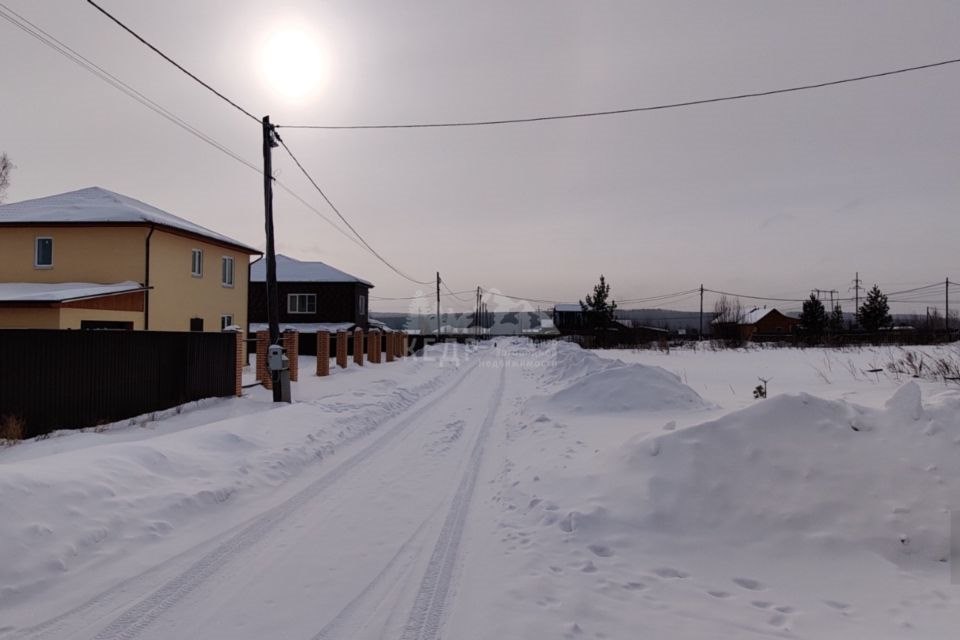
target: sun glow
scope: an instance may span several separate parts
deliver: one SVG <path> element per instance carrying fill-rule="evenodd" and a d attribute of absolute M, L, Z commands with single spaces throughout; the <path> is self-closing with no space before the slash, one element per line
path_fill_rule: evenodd
<path fill-rule="evenodd" d="M 327 79 L 328 71 L 328 60 L 321 47 L 317 38 L 310 32 L 300 27 L 283 27 L 274 30 L 265 40 L 259 49 L 258 58 L 261 75 L 269 88 L 283 98 L 290 101 L 303 101 L 309 98 L 319 90 Z"/>

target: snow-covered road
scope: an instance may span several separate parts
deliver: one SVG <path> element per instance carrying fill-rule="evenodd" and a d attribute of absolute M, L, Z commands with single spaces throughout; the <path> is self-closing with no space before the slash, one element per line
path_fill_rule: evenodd
<path fill-rule="evenodd" d="M 508 369 L 497 365 L 498 353 L 492 349 L 474 357 L 449 376 L 445 384 L 397 414 L 365 438 L 304 473 L 297 483 L 306 485 L 242 523 L 96 595 L 74 609 L 20 630 L 15 637 L 88 638 L 103 640 L 142 638 L 438 638 L 449 600 L 470 507 L 480 475 L 485 444 L 502 408 Z M 112 566 L 112 573 L 124 574 L 121 566 Z"/>
<path fill-rule="evenodd" d="M 233 640 L 589 638 L 811 638 L 953 638 L 960 617 L 949 575 L 949 514 L 960 488 L 960 389 L 940 382 L 865 373 L 893 356 L 885 351 L 766 350 L 591 353 L 567 344 L 538 345 L 519 339 L 473 347 L 431 347 L 424 357 L 335 371 L 328 379 L 305 375 L 295 386 L 295 404 L 274 406 L 265 390 L 99 431 L 70 432 L 0 450 L 0 640 L 221 638 Z M 757 375 L 773 373 L 777 390 L 764 401 L 750 397 Z M 929 352 L 960 358 L 960 344 Z"/>

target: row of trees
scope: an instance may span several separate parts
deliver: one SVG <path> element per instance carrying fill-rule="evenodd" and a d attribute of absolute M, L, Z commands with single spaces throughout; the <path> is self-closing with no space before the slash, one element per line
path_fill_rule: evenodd
<path fill-rule="evenodd" d="M 832 310 L 828 313 L 823 304 L 815 294 L 811 293 L 810 298 L 803 303 L 799 327 L 801 334 L 812 339 L 818 339 L 826 332 L 840 332 L 843 328 L 843 313 L 840 303 L 835 304 Z M 892 324 L 892 317 L 889 312 L 888 298 L 876 284 L 868 293 L 864 302 L 857 311 L 857 317 L 859 326 L 868 332 L 873 333 Z"/>

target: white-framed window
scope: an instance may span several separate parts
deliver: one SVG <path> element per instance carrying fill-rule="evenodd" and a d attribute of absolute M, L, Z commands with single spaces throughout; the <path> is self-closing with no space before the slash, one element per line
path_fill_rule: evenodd
<path fill-rule="evenodd" d="M 316 313 L 316 294 L 288 294 L 288 312 L 292 314 L 303 314 Z"/>
<path fill-rule="evenodd" d="M 228 327 L 233 325 L 234 323 L 232 314 L 222 314 L 221 317 L 221 331 L 225 330 Z"/>
<path fill-rule="evenodd" d="M 203 277 L 203 253 L 202 249 L 192 249 L 191 274 L 194 277 Z"/>
<path fill-rule="evenodd" d="M 53 268 L 53 237 L 37 237 L 35 240 L 35 260 L 34 264 L 35 268 Z"/>
<path fill-rule="evenodd" d="M 362 295 L 358 299 L 358 314 L 362 316 L 366 313 L 366 297 Z"/>
<path fill-rule="evenodd" d="M 224 287 L 234 287 L 234 257 L 224 256 L 222 258 L 222 267 L 221 282 Z"/>

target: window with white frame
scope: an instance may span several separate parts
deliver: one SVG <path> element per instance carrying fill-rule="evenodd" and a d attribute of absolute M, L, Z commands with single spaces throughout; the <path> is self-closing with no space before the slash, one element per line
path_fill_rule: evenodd
<path fill-rule="evenodd" d="M 362 295 L 358 299 L 358 315 L 363 316 L 366 312 L 366 297 Z"/>
<path fill-rule="evenodd" d="M 233 314 L 222 314 L 221 317 L 221 331 L 234 324 L 233 318 Z"/>
<path fill-rule="evenodd" d="M 191 275 L 195 277 L 202 277 L 203 273 L 203 251 L 200 249 L 192 249 Z"/>
<path fill-rule="evenodd" d="M 307 314 L 316 312 L 316 294 L 288 294 L 288 312 L 292 314 Z"/>
<path fill-rule="evenodd" d="M 35 259 L 34 266 L 37 268 L 52 268 L 53 264 L 53 237 L 37 237 L 35 240 Z"/>
<path fill-rule="evenodd" d="M 221 281 L 223 286 L 228 287 L 234 287 L 234 258 L 225 255 L 222 259 L 222 276 Z"/>

